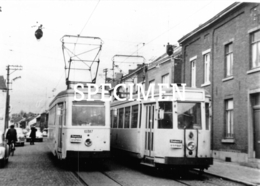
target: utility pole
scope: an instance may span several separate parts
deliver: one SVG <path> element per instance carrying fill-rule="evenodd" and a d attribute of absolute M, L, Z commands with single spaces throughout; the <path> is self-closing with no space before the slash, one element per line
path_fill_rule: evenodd
<path fill-rule="evenodd" d="M 108 69 L 106 67 L 105 69 L 103 69 L 104 74 L 105 72 L 105 84 L 107 81 L 107 75 Z"/>
<path fill-rule="evenodd" d="M 10 80 L 9 78 L 11 74 L 17 70 L 22 70 L 22 66 L 16 65 L 7 65 L 7 69 L 6 67 L 7 73 L 7 87 L 6 102 L 6 108 L 5 121 L 4 132 L 8 127 L 9 117 L 9 113 L 10 97 L 9 93 L 10 87 L 9 89 Z"/>

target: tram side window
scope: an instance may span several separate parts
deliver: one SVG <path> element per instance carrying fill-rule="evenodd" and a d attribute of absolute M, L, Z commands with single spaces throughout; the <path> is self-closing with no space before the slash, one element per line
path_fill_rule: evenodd
<path fill-rule="evenodd" d="M 111 127 L 116 128 L 117 128 L 117 122 L 118 114 L 117 109 L 113 110 L 112 109 L 113 116 L 112 114 L 113 121 L 112 125 L 114 125 Z"/>
<path fill-rule="evenodd" d="M 124 128 L 129 128 L 130 126 L 130 107 L 126 107 L 125 110 L 125 123 L 124 121 L 125 125 L 124 123 Z"/>
<path fill-rule="evenodd" d="M 141 124 L 142 116 L 142 104 L 140 104 L 140 108 L 139 121 L 139 128 L 141 128 Z"/>
<path fill-rule="evenodd" d="M 131 128 L 137 128 L 138 114 L 138 105 L 134 105 L 136 106 L 132 106 L 132 110 L 131 123 Z"/>
<path fill-rule="evenodd" d="M 210 114 L 209 107 L 209 103 L 205 103 L 205 108 L 206 116 L 205 121 L 206 119 L 206 130 L 209 130 L 210 120 Z"/>
<path fill-rule="evenodd" d="M 114 111 L 112 109 L 110 112 L 110 126 L 112 129 L 113 125 L 112 127 L 113 123 L 113 117 Z"/>
<path fill-rule="evenodd" d="M 50 109 L 50 110 L 48 122 L 48 125 L 54 125 L 55 123 L 55 106 Z"/>
<path fill-rule="evenodd" d="M 124 117 L 123 119 L 124 115 L 124 108 L 120 108 L 119 111 L 119 119 L 118 128 L 123 128 L 123 121 Z"/>
<path fill-rule="evenodd" d="M 177 106 L 178 120 L 178 128 L 181 129 L 185 129 L 183 128 L 190 129 L 200 129 L 202 128 L 201 121 L 201 104 L 199 103 L 189 103 L 179 102 Z"/>
<path fill-rule="evenodd" d="M 164 110 L 164 117 L 163 119 L 159 119 L 158 122 L 158 128 L 161 129 L 171 129 L 173 128 L 172 111 L 172 102 L 159 102 L 159 109 Z"/>

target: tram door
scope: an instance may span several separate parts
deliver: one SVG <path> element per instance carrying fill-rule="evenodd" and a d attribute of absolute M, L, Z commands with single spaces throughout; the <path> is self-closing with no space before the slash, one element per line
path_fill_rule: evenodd
<path fill-rule="evenodd" d="M 61 153 L 62 149 L 62 132 L 63 122 L 63 118 L 64 112 L 63 103 L 59 103 L 58 106 L 58 152 Z"/>
<path fill-rule="evenodd" d="M 155 108 L 155 104 L 148 104 L 150 105 L 145 105 L 146 112 L 145 129 L 145 155 L 151 157 L 155 155 L 153 153 L 154 149 L 154 118 L 155 112 L 154 114 Z"/>

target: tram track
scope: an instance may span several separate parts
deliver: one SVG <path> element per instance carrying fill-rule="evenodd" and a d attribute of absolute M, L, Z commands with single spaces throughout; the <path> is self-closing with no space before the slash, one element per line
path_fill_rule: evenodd
<path fill-rule="evenodd" d="M 205 173 L 207 172 L 202 172 L 195 170 L 191 170 L 184 174 L 179 174 L 175 172 L 167 172 L 167 175 L 163 176 L 161 176 L 161 178 L 170 179 L 172 179 L 172 181 L 177 182 L 183 185 L 190 186 L 226 186 L 224 185 L 231 186 L 253 186 L 252 184 L 248 184 L 234 180 L 211 174 Z"/>
<path fill-rule="evenodd" d="M 85 186 L 119 186 L 124 186 L 147 185 L 167 185 L 190 186 L 243 186 L 247 184 L 237 182 L 233 180 L 226 179 L 221 177 L 205 173 L 205 172 L 200 173 L 199 171 L 193 170 L 189 171 L 184 174 L 179 172 L 171 171 L 153 171 L 145 169 L 143 170 L 136 167 L 126 166 L 127 167 L 120 166 L 113 164 L 113 166 L 101 165 L 96 164 L 92 167 L 88 166 L 83 166 L 83 163 L 80 168 L 72 171 L 77 179 Z M 142 181 L 139 180 L 142 179 Z"/>
<path fill-rule="evenodd" d="M 123 184 L 118 181 L 107 174 L 107 173 L 100 171 L 87 172 L 73 171 L 74 174 L 84 186 L 100 185 L 111 186 L 123 186 L 126 184 Z"/>

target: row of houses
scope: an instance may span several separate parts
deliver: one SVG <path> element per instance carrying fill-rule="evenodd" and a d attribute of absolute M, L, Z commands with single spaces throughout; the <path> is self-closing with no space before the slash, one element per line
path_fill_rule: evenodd
<path fill-rule="evenodd" d="M 22 118 L 18 121 L 14 123 L 15 127 L 19 128 L 28 129 L 33 126 L 39 128 L 42 132 L 44 128 L 48 128 L 48 112 L 46 112 L 48 111 L 44 112 L 40 114 L 36 114 L 33 116 L 28 117 L 26 118 Z"/>
<path fill-rule="evenodd" d="M 42 131 L 44 128 L 48 128 L 48 123 L 47 125 L 48 117 L 48 112 L 43 112 L 43 113 L 30 116 L 26 118 L 22 117 L 17 121 L 16 122 L 8 121 L 8 125 L 13 124 L 18 128 L 24 128 L 22 129 L 29 128 L 32 126 L 39 127 Z M 3 76 L 0 76 L 0 134 L 1 132 L 3 133 L 5 129 L 6 111 L 6 104 L 7 88 L 5 80 Z M 11 112 L 11 109 L 8 111 Z M 9 115 L 11 114 L 9 113 L 8 113 Z"/>
<path fill-rule="evenodd" d="M 260 3 L 234 3 L 200 26 L 179 39 L 179 46 L 175 48 L 171 58 L 165 53 L 149 64 L 138 65 L 137 69 L 130 70 L 128 74 L 123 76 L 118 76 L 117 82 L 128 84 L 142 83 L 147 91 L 149 84 L 156 83 L 186 83 L 187 86 L 193 87 L 204 88 L 211 94 L 212 104 L 212 149 L 214 157 L 222 160 L 238 162 L 253 162 L 260 163 Z"/>

